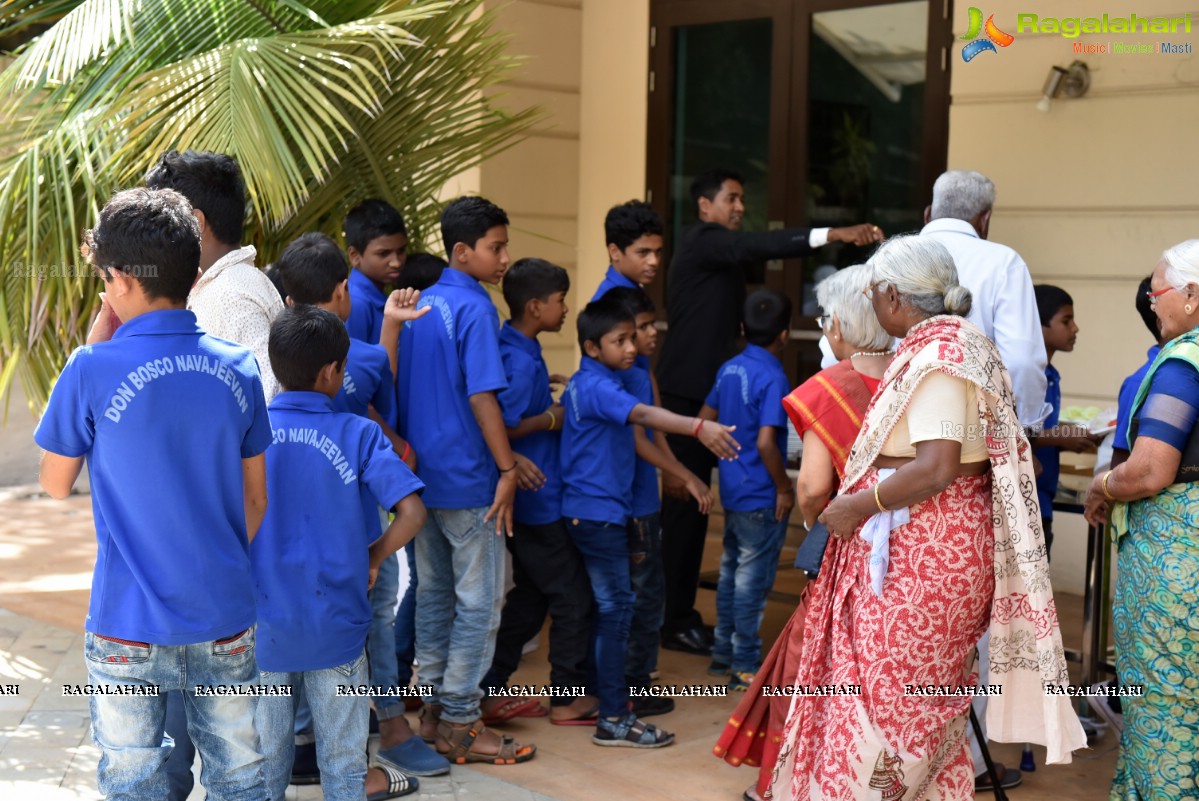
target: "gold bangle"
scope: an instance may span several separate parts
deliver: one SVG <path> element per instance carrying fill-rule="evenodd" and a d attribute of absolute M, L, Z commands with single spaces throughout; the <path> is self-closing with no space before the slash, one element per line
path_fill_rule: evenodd
<path fill-rule="evenodd" d="M 1109 491 L 1107 485 L 1108 479 L 1114 470 L 1108 470 L 1103 476 L 1101 480 L 1101 489 L 1104 496 L 1108 501 L 1116 501 Z"/>
<path fill-rule="evenodd" d="M 543 413 L 550 417 L 551 422 L 549 430 L 554 431 L 556 427 L 556 417 L 552 411 L 548 410 Z"/>
<path fill-rule="evenodd" d="M 881 502 L 879 498 L 879 484 L 876 484 L 874 488 L 874 499 L 878 508 L 880 512 L 884 512 L 884 513 L 889 511 Z"/>

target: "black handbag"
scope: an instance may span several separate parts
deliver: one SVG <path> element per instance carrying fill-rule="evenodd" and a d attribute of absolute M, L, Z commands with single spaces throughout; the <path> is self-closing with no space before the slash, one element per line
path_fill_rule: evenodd
<path fill-rule="evenodd" d="M 825 524 L 816 521 L 809 531 L 798 549 L 795 560 L 795 567 L 803 571 L 811 580 L 818 576 L 821 562 L 823 558 L 829 538 L 830 532 Z"/>

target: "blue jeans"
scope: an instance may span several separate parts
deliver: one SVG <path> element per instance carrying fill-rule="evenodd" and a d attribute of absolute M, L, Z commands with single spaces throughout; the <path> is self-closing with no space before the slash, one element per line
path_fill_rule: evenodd
<path fill-rule="evenodd" d="M 417 590 L 416 627 L 416 655 L 419 666 L 419 684 L 433 686 L 435 694 L 424 701 L 442 706 L 441 719 L 451 723 L 472 723 L 480 717 L 481 682 L 492 661 L 500 619 L 504 585 L 505 539 L 495 533 L 494 521 L 484 522 L 488 507 L 458 510 L 430 509 L 428 520 L 415 539 L 417 570 L 420 580 Z"/>
<path fill-rule="evenodd" d="M 717 595 L 717 622 L 712 652 L 713 660 L 731 665 L 734 672 L 756 673 L 761 663 L 761 639 L 759 633 L 767 597 L 773 585 L 786 530 L 786 521 L 776 521 L 774 507 L 747 512 L 727 512 Z"/>
<path fill-rule="evenodd" d="M 659 638 L 664 616 L 665 580 L 662 561 L 660 515 L 654 513 L 631 519 L 628 528 L 628 543 L 631 585 L 636 597 L 630 626 L 628 646 L 625 662 L 625 672 L 628 686 L 647 687 L 651 683 L 650 674 L 657 668 Z"/>
<path fill-rule="evenodd" d="M 368 675 L 365 653 L 351 662 L 327 669 L 299 672 L 261 672 L 262 685 L 292 686 L 292 696 L 263 696 L 259 701 L 254 723 L 260 734 L 265 761 L 264 771 L 271 801 L 284 801 L 294 757 L 294 724 L 299 691 L 302 687 L 311 712 L 315 734 L 323 797 L 327 801 L 360 801 L 364 798 L 367 767 L 367 745 L 370 699 L 365 696 L 337 696 L 338 685 L 365 685 Z"/>
<path fill-rule="evenodd" d="M 258 735 L 253 726 L 256 698 L 246 695 L 196 695 L 195 685 L 237 685 L 255 682 L 258 674 L 254 652 L 254 631 L 253 627 L 231 638 L 182 646 L 168 646 L 114 641 L 89 632 L 85 634 L 85 656 L 91 685 L 158 686 L 158 696 L 91 695 L 92 736 L 101 753 L 97 774 L 98 792 L 111 801 L 136 801 L 168 797 L 168 775 L 163 766 L 174 745 L 164 734 L 169 690 L 182 690 L 188 731 L 202 758 L 201 780 L 211 801 L 261 801 L 267 797 Z"/>
<path fill-rule="evenodd" d="M 415 618 L 417 585 L 415 542 L 411 540 L 402 551 L 407 562 L 408 570 L 408 583 L 399 604 L 395 620 L 395 649 L 397 669 L 397 686 L 408 686 L 411 682 L 415 657 Z"/>
<path fill-rule="evenodd" d="M 395 687 L 398 679 L 395 637 L 396 607 L 399 581 L 399 564 L 396 554 L 391 554 L 380 566 L 375 583 L 369 594 L 372 610 L 372 619 L 366 644 L 370 684 L 382 687 Z M 376 714 L 381 721 L 403 713 L 402 698 L 394 696 L 380 696 L 375 698 Z"/>
<path fill-rule="evenodd" d="M 167 774 L 169 785 L 168 801 L 186 801 L 194 786 L 194 778 L 192 767 L 195 757 L 195 747 L 188 734 L 185 703 L 182 690 L 174 690 L 167 693 L 165 732 L 173 742 L 174 746 L 164 766 Z"/>
<path fill-rule="evenodd" d="M 599 714 L 606 717 L 624 716 L 628 709 L 629 691 L 625 676 L 625 660 L 628 647 L 630 626 L 636 597 L 631 587 L 629 567 L 628 530 L 626 526 L 605 522 L 575 519 L 565 519 L 566 528 L 582 556 L 592 587 L 595 603 L 595 617 L 593 627 L 593 648 L 596 676 L 593 685 L 599 700 Z"/>

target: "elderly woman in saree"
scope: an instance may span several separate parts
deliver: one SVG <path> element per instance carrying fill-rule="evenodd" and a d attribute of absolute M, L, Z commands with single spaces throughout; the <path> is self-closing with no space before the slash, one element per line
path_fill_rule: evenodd
<path fill-rule="evenodd" d="M 1162 339 L 1168 341 L 1152 364 L 1137 393 L 1130 421 L 1125 421 L 1132 452 L 1126 462 L 1094 478 L 1085 502 L 1085 516 L 1093 525 L 1111 521 L 1117 542 L 1118 573 L 1113 617 L 1116 649 L 1116 669 L 1122 686 L 1141 689 L 1143 696 L 1121 696 L 1123 716 L 1119 758 L 1110 796 L 1113 801 L 1166 801 L 1199 795 L 1199 613 L 1199 375 L 1199 240 L 1188 240 L 1166 251 L 1153 271 L 1148 296 L 1160 323 Z"/>
<path fill-rule="evenodd" d="M 1045 692 L 1045 684 L 1065 685 L 1068 676 L 1050 587 L 1030 450 L 1014 408 L 1010 379 L 991 340 L 964 318 L 972 302 L 945 247 L 931 238 L 910 235 L 889 240 L 871 260 L 873 275 L 867 291 L 883 329 L 902 340 L 874 398 L 846 463 L 839 493 L 820 516 L 834 534 L 809 602 L 797 684 L 772 787 L 772 797 L 786 801 L 872 799 L 973 799 L 975 778 L 965 734 L 971 697 L 977 692 L 976 643 L 990 625 L 991 653 L 988 722 L 992 740 L 1045 743 L 1048 763 L 1069 762 L 1071 751 L 1086 744 L 1084 734 L 1067 697 Z"/>
<path fill-rule="evenodd" d="M 821 309 L 820 324 L 839 362 L 809 378 L 784 399 L 784 406 L 803 441 L 803 453 L 797 483 L 797 499 L 805 528 L 810 529 L 833 495 L 843 473 L 845 461 L 861 427 L 867 407 L 893 354 L 891 335 L 882 329 L 864 292 L 871 280 L 871 268 L 856 264 L 835 273 L 816 285 L 816 297 Z M 806 602 L 811 584 L 802 590 L 797 608 L 770 650 L 748 691 L 729 720 L 714 749 L 714 754 L 735 766 L 743 764 L 760 768 L 757 783 L 744 794 L 751 801 L 757 801 L 767 792 L 782 738 L 790 697 L 763 695 L 762 688 L 795 684 L 802 642 Z"/>

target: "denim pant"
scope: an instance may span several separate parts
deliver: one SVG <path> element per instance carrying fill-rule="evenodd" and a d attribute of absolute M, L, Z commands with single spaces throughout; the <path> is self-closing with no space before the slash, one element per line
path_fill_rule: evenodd
<path fill-rule="evenodd" d="M 179 646 L 167 646 L 112 640 L 89 632 L 85 634 L 85 656 L 91 685 L 158 686 L 158 696 L 91 695 L 92 736 L 101 753 L 97 774 L 98 792 L 111 801 L 138 801 L 149 798 L 159 799 L 168 797 L 168 776 L 163 766 L 174 745 L 164 734 L 169 690 L 182 690 L 189 735 L 203 758 L 201 780 L 211 801 L 261 801 L 267 797 L 263 777 L 264 766 L 254 722 L 256 699 L 248 695 L 196 695 L 195 685 L 238 685 L 254 682 L 258 675 L 254 652 L 254 629 L 215 641 Z"/>
<path fill-rule="evenodd" d="M 173 690 L 166 693 L 167 699 L 165 726 L 165 732 L 173 742 L 174 746 L 164 766 L 167 774 L 169 785 L 168 801 L 186 801 L 194 786 L 194 777 L 192 770 L 195 757 L 195 747 L 188 733 L 184 694 L 182 690 Z"/>
<path fill-rule="evenodd" d="M 775 521 L 774 506 L 749 512 L 727 511 L 717 595 L 717 622 L 712 652 L 713 660 L 731 665 L 734 672 L 756 673 L 761 663 L 761 640 L 759 632 L 768 595 L 773 585 L 786 530 L 786 521 Z"/>
<path fill-rule="evenodd" d="M 415 541 L 410 541 L 401 552 L 403 556 L 397 555 L 397 559 L 406 559 L 408 570 L 408 582 L 403 595 L 400 599 L 395 619 L 395 648 L 397 671 L 397 686 L 406 687 L 411 683 L 415 658 L 415 617 L 418 580 L 416 569 Z"/>
<path fill-rule="evenodd" d="M 380 566 L 375 583 L 369 594 L 372 610 L 372 619 L 366 644 L 370 684 L 386 688 L 396 686 L 398 678 L 395 637 L 396 608 L 399 580 L 399 563 L 396 555 L 392 554 Z M 403 714 L 403 699 L 395 696 L 380 696 L 375 699 L 376 714 L 381 721 Z"/>
<path fill-rule="evenodd" d="M 368 672 L 364 653 L 351 662 L 331 668 L 300 672 L 261 672 L 262 685 L 292 686 L 292 697 L 266 696 L 259 699 L 254 723 L 260 734 L 265 762 L 264 772 L 271 801 L 284 801 L 294 758 L 294 717 L 302 687 L 311 712 L 315 735 L 323 798 L 327 801 L 361 801 L 365 794 L 370 699 L 364 696 L 337 696 L 338 685 L 358 685 L 367 683 Z"/>
<path fill-rule="evenodd" d="M 595 620 L 593 626 L 593 648 L 596 677 L 593 685 L 600 704 L 599 714 L 606 717 L 623 716 L 628 710 L 629 691 L 625 676 L 625 662 L 630 626 L 636 597 L 631 587 L 627 526 L 597 521 L 569 519 L 565 521 L 567 530 L 581 554 L 590 580 L 595 601 Z"/>
<path fill-rule="evenodd" d="M 506 597 L 491 667 L 483 681 L 483 688 L 488 691 L 505 686 L 520 662 L 523 646 L 540 631 L 548 613 L 551 617 L 549 638 L 550 683 L 556 687 L 587 687 L 590 649 L 592 596 L 589 579 L 580 554 L 566 531 L 561 519 L 547 525 L 516 524 L 515 536 L 506 542 L 511 553 L 514 585 Z M 570 705 L 574 697 L 551 698 L 551 706 Z"/>
<path fill-rule="evenodd" d="M 663 623 L 665 596 L 665 580 L 662 562 L 660 514 L 654 513 L 631 519 L 628 528 L 628 542 L 631 584 L 636 597 L 631 621 L 625 667 L 626 680 L 630 687 L 648 687 L 651 681 L 650 674 L 657 668 L 659 633 Z"/>
<path fill-rule="evenodd" d="M 501 614 L 504 585 L 505 538 L 496 535 L 494 521 L 484 522 L 488 507 L 458 510 L 430 509 L 428 520 L 415 539 L 417 570 L 420 579 L 417 590 L 416 627 L 416 655 L 419 666 L 419 684 L 433 686 L 435 694 L 424 701 L 442 705 L 441 719 L 456 724 L 471 723 L 480 718 L 481 682 L 492 661 Z"/>

